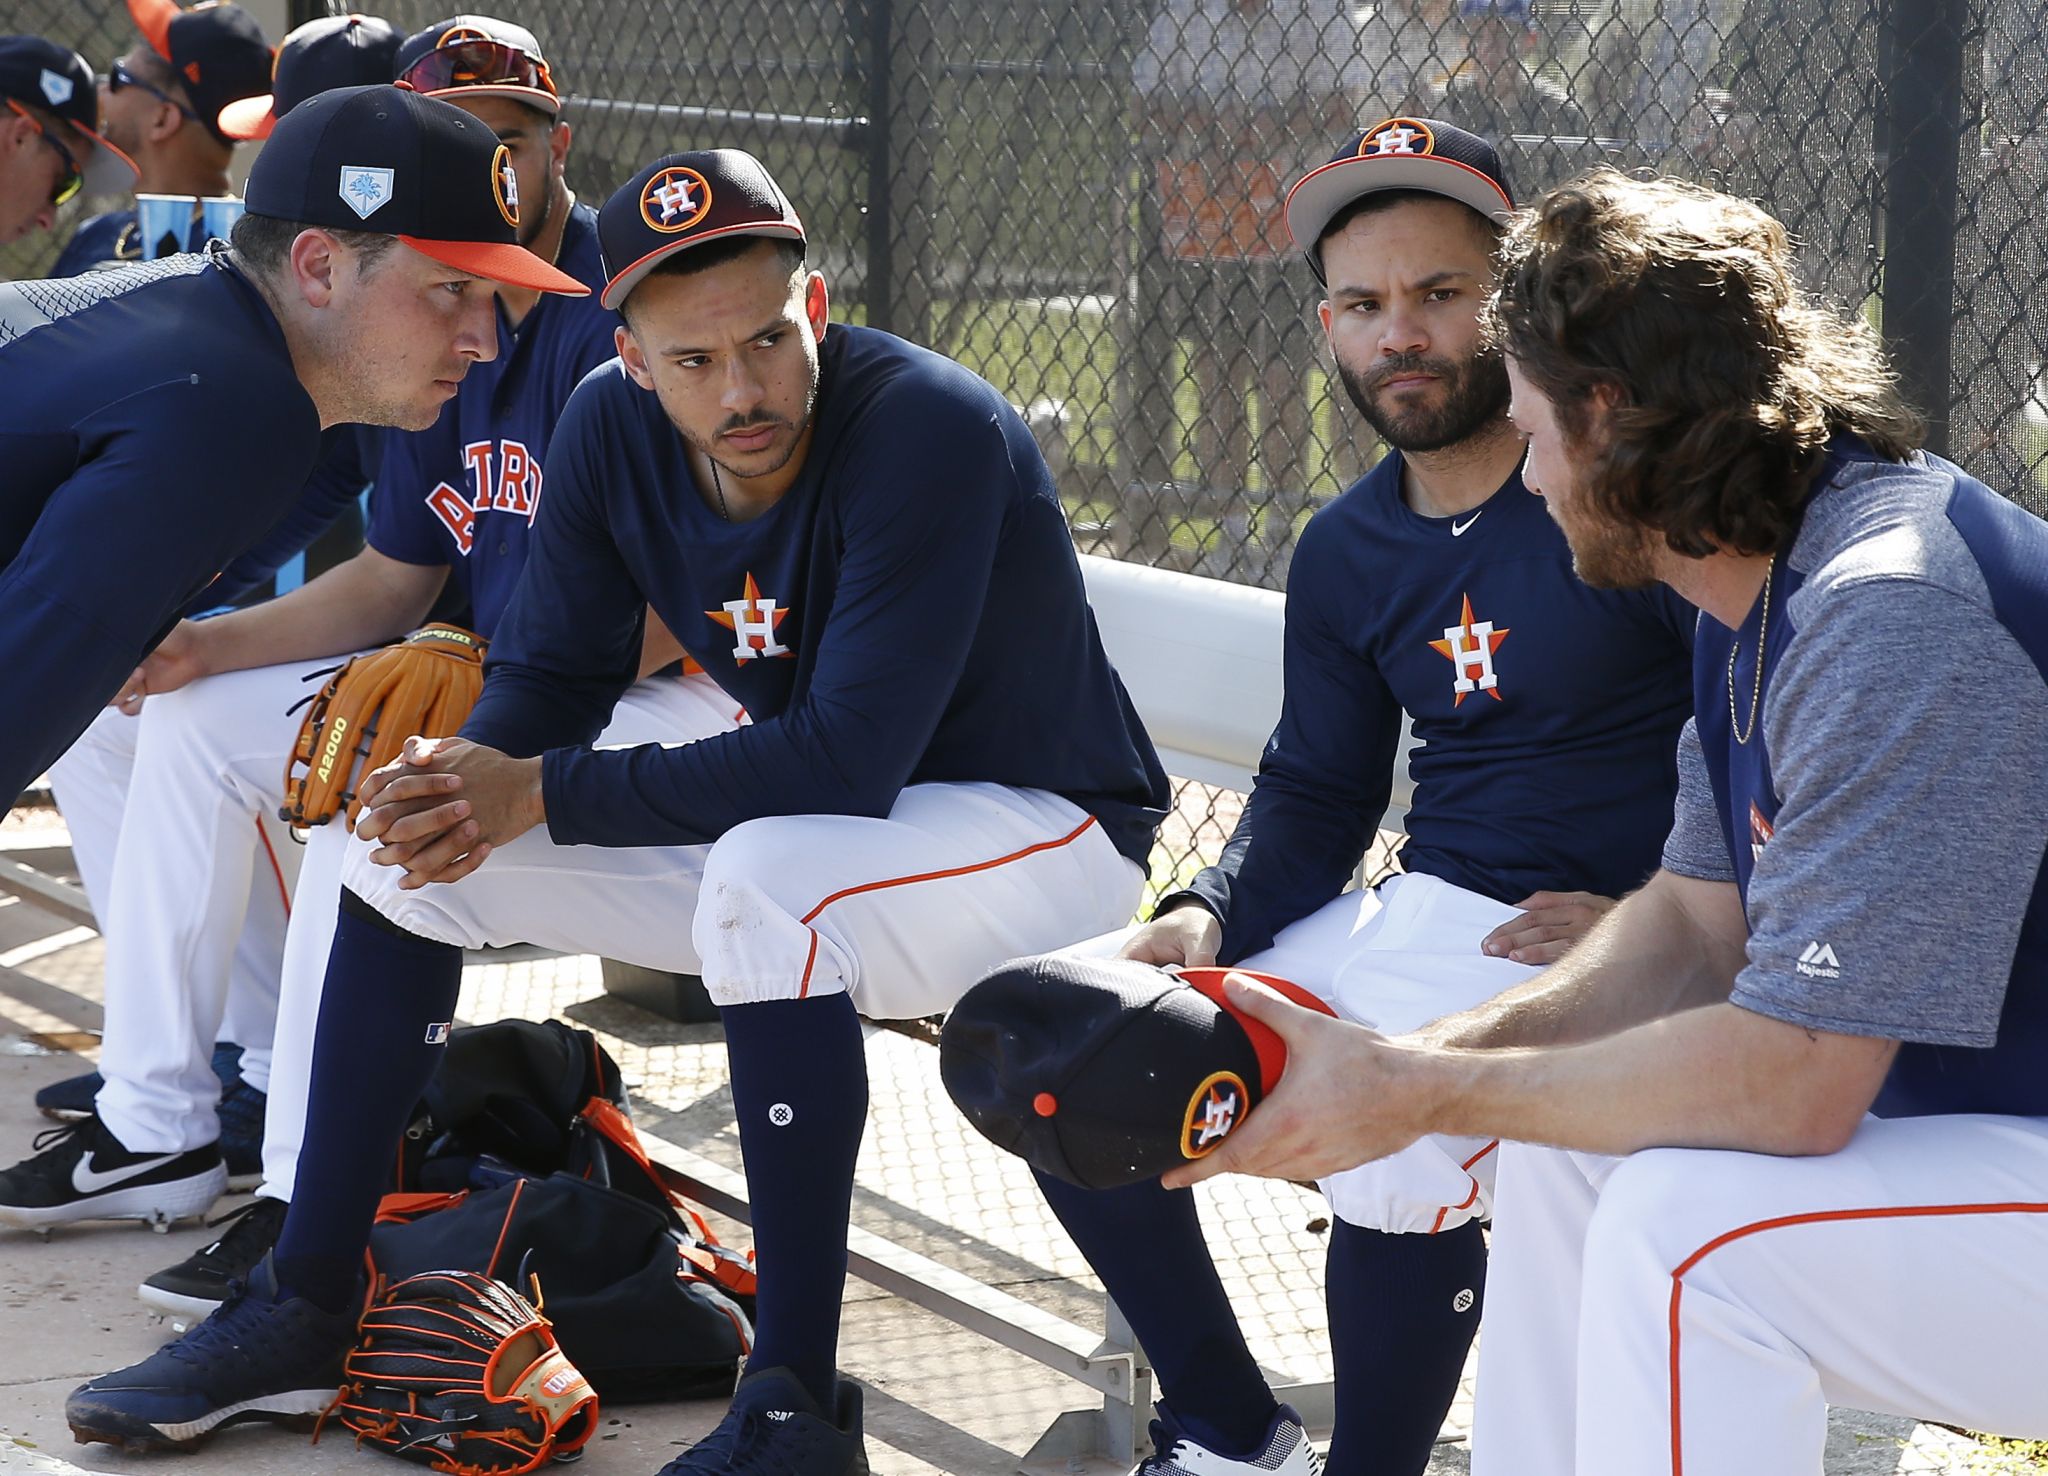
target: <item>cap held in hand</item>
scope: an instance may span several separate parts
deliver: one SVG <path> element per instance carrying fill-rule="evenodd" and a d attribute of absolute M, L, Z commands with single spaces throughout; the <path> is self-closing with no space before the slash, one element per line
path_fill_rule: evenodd
<path fill-rule="evenodd" d="M 956 1104 L 980 1133 L 1041 1171 L 1084 1188 L 1103 1189 L 1139 1182 L 1214 1151 L 1279 1081 L 1286 1062 L 1285 1046 L 1275 1031 L 1235 1009 L 1224 996 L 1223 979 L 1238 970 L 1207 968 L 1169 972 L 1129 960 L 1048 955 L 1005 963 L 970 988 L 947 1018 L 940 1041 L 942 1081 Z M 1324 1002 L 1286 980 L 1251 972 L 1247 975 L 1306 1008 L 1331 1014 Z"/>

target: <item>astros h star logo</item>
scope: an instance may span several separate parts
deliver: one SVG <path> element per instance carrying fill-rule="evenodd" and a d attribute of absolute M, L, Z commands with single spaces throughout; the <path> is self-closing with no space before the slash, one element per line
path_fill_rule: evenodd
<path fill-rule="evenodd" d="M 1429 647 L 1453 662 L 1455 673 L 1453 687 L 1455 708 L 1476 691 L 1485 691 L 1497 701 L 1502 700 L 1492 657 L 1510 633 L 1507 627 L 1496 628 L 1492 621 L 1475 621 L 1469 593 L 1463 596 L 1460 624 L 1445 628 L 1443 640 L 1429 641 Z"/>
<path fill-rule="evenodd" d="M 678 234 L 695 226 L 709 213 L 712 201 L 712 187 L 700 172 L 684 166 L 674 166 L 655 173 L 642 191 L 641 210 L 646 225 L 664 234 Z"/>
<path fill-rule="evenodd" d="M 1425 156 L 1435 153 L 1434 133 L 1423 120 L 1397 117 L 1388 119 L 1368 130 L 1360 142 L 1357 152 L 1360 157 L 1391 155 Z"/>
<path fill-rule="evenodd" d="M 742 598 L 722 603 L 722 608 L 705 612 L 712 621 L 734 632 L 735 642 L 732 654 L 735 662 L 742 663 L 759 658 L 794 657 L 794 651 L 782 643 L 777 633 L 780 625 L 791 611 L 770 597 L 763 597 L 756 578 L 750 572 L 745 576 Z"/>
<path fill-rule="evenodd" d="M 1206 1156 L 1229 1134 L 1243 1117 L 1247 1095 L 1245 1084 L 1237 1074 L 1228 1070 L 1212 1073 L 1194 1090 L 1184 1114 L 1180 1147 L 1183 1156 L 1190 1159 Z"/>

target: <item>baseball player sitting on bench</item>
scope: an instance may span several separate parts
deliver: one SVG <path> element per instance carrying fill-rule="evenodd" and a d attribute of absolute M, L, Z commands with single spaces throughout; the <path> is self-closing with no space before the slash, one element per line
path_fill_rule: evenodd
<path fill-rule="evenodd" d="M 477 632 L 489 638 L 525 563 L 550 435 L 571 391 L 588 371 L 613 356 L 617 315 L 603 307 L 595 211 L 576 202 L 563 177 L 572 135 L 533 36 L 487 17 L 464 16 L 462 26 L 433 27 L 384 52 L 383 70 L 411 59 L 415 90 L 458 106 L 504 147 L 519 201 L 519 240 L 590 289 L 585 298 L 499 293 L 491 362 L 471 372 L 433 428 L 387 436 L 364 550 L 306 586 L 259 608 L 177 626 L 122 690 L 139 701 L 141 718 L 102 715 L 64 762 L 71 776 L 89 748 L 102 769 L 128 727 L 141 727 L 106 915 L 108 1021 L 94 1139 L 137 1173 L 112 1188 L 89 1193 L 73 1183 L 72 1168 L 88 1139 L 59 1141 L 0 1176 L 0 1224 L 201 1213 L 223 1186 L 208 1062 L 250 896 L 251 826 L 277 817 L 286 758 L 300 726 L 293 709 L 316 690 L 307 668 L 398 637 L 421 621 L 453 575 Z M 166 1311 L 201 1314 L 268 1249 L 290 1193 L 309 1042 L 295 1047 L 259 1083 L 280 1094 L 280 1133 L 264 1129 L 264 1195 L 213 1244 L 143 1282 L 142 1298 Z M 284 852 L 298 874 L 293 915 L 322 971 L 338 893 L 342 823 L 310 829 L 307 844 Z M 319 993 L 290 1007 L 278 1003 L 287 925 L 270 933 L 267 997 L 289 1031 L 296 1007 L 308 1038 Z M 735 706 L 700 677 L 671 694 L 730 721 Z M 680 653 L 652 626 L 643 668 L 664 665 Z M 463 81 L 439 37 L 459 29 Z"/>
<path fill-rule="evenodd" d="M 639 172 L 600 211 L 607 305 L 621 305 L 620 361 L 583 381 L 556 430 L 536 541 L 494 644 L 484 692 L 461 738 L 422 744 L 366 786 L 322 1000 L 300 1177 L 276 1248 L 246 1288 L 162 1355 L 76 1390 L 66 1412 L 79 1436 L 150 1447 L 192 1441 L 225 1417 L 304 1413 L 330 1401 L 360 1298 L 361 1251 L 405 1116 L 439 1056 L 460 985 L 461 947 L 520 940 L 701 975 L 722 1011 L 760 1268 L 755 1353 L 725 1421 L 669 1472 L 864 1473 L 859 1392 L 834 1372 L 853 1170 L 866 1112 L 866 1076 L 859 1014 L 914 1017 L 945 1008 L 987 966 L 1106 931 L 1131 915 L 1167 792 L 1164 775 L 1098 640 L 1058 497 L 1028 428 L 997 391 L 955 363 L 874 330 L 831 324 L 824 278 L 804 267 L 804 228 L 780 188 L 750 155 L 721 150 L 667 156 Z M 648 605 L 753 720 L 752 726 L 609 748 L 599 738 L 634 673 Z M 259 1368 L 237 1350 L 251 1345 L 279 1350 Z"/>
<path fill-rule="evenodd" d="M 255 748 L 261 778 L 243 806 L 192 810 L 209 793 L 247 793 L 249 782 L 223 747 L 254 738 L 298 698 L 299 682 L 271 691 L 274 704 L 210 715 L 214 738 L 175 778 L 161 764 L 184 759 L 192 735 L 156 736 L 179 727 L 168 704 L 142 705 L 145 692 L 184 684 L 200 666 L 193 622 L 182 620 L 48 772 L 79 873 L 108 949 L 102 1063 L 128 1082 L 107 1099 L 103 1120 L 113 1139 L 153 1161 L 116 1181 L 82 1191 L 73 1181 L 74 1159 L 89 1139 L 70 1135 L 0 1176 L 0 1223 L 47 1226 L 119 1211 L 162 1224 L 177 1213 L 203 1213 L 221 1183 L 252 1185 L 258 1171 L 282 947 L 300 853 L 277 814 L 278 753 Z M 187 607 L 194 616 L 249 602 L 274 587 L 277 571 L 355 505 L 375 477 L 385 430 L 350 423 L 322 431 L 320 458 L 288 514 L 225 568 Z M 400 32 L 371 17 L 324 18 L 292 32 L 280 47 L 274 93 L 239 99 L 222 112 L 222 127 L 239 136 L 267 135 L 279 114 L 320 91 L 389 81 Z M 47 1115 L 73 1120 L 101 1115 L 102 1071 L 46 1085 L 34 1100 Z M 123 887 L 113 887 L 132 794 L 137 828 Z M 152 735 L 141 789 L 133 783 L 145 730 Z"/>
<path fill-rule="evenodd" d="M 330 91 L 282 120 L 252 171 L 235 245 L 55 283 L 28 281 L 0 286 L 0 496 L 0 790 L 10 803 L 90 722 L 215 574 L 274 525 L 301 493 L 325 424 L 366 423 L 420 429 L 432 423 L 470 365 L 494 354 L 493 293 L 478 281 L 581 294 L 588 290 L 521 247 L 501 203 L 501 145 L 473 119 L 444 103 L 380 87 Z"/>
<path fill-rule="evenodd" d="M 1574 578 L 1567 544 L 1522 483 L 1501 355 L 1484 345 L 1480 314 L 1493 285 L 1491 257 L 1512 202 L 1494 148 L 1449 123 L 1397 117 L 1359 134 L 1291 191 L 1286 215 L 1296 242 L 1329 295 L 1320 310 L 1342 382 L 1391 453 L 1307 526 L 1288 583 L 1283 714 L 1225 854 L 1124 944 L 1125 956 L 1156 963 L 1238 963 L 1289 978 L 1329 999 L 1344 1017 L 1406 1030 L 1525 980 L 1654 868 L 1674 795 L 1673 750 L 1688 704 L 1693 609 L 1667 592 L 1592 592 Z M 1334 1212 L 1326 1281 L 1339 1415 L 1327 1469 L 1348 1476 L 1420 1476 L 1447 1412 L 1480 1316 L 1494 1155 L 1486 1136 L 1428 1138 L 1397 1158 L 1324 1181 Z M 1316 1470 L 1300 1420 L 1275 1400 L 1238 1329 L 1190 1198 L 1150 1184 L 1093 1192 L 1041 1175 L 1039 1184 L 1151 1356 L 1163 1394 L 1146 1476 Z M 1341 896 L 1387 805 L 1404 709 L 1421 740 L 1401 876 Z"/>
<path fill-rule="evenodd" d="M 1504 1137 L 1472 1470 L 1512 1476 L 1818 1476 L 1829 1401 L 2018 1436 L 2048 1436 L 2048 1302 L 2038 1270 L 2048 1252 L 2048 891 L 2040 874 L 2048 833 L 2048 528 L 1917 444 L 1921 433 L 1867 324 L 1808 299 L 1781 225 L 1753 204 L 1682 183 L 1603 172 L 1552 193 L 1509 234 L 1499 312 L 1530 488 L 1544 496 L 1587 583 L 1610 589 L 1666 584 L 1700 606 L 1693 719 L 1681 744 L 1679 805 L 1660 871 L 1557 965 L 1508 995 L 1401 1039 L 1311 1016 L 1239 984 L 1240 1001 L 1288 1037 L 1287 1078 L 1212 1158 L 1168 1176 L 1177 1182 L 1232 1168 L 1299 1178 L 1380 1158 L 1431 1132 Z"/>

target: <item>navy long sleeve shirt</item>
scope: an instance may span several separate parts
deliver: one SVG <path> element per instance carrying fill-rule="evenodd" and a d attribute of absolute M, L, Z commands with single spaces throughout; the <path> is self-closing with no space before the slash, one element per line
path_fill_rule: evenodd
<path fill-rule="evenodd" d="M 1421 742 L 1410 763 L 1415 789 L 1402 865 L 1511 904 L 1538 890 L 1584 890 L 1615 897 L 1651 875 L 1672 820 L 1677 735 L 1690 709 L 1690 648 L 1697 612 L 1666 589 L 1621 592 L 1590 589 L 1576 577 L 1564 536 L 1516 473 L 1482 506 L 1457 518 L 1420 517 L 1401 498 L 1402 458 L 1392 454 L 1308 523 L 1290 570 L 1286 608 L 1283 709 L 1243 814 L 1219 861 L 1161 907 L 1198 900 L 1223 922 L 1222 961 L 1232 962 L 1269 945 L 1275 933 L 1342 891 L 1388 806 L 1404 710 Z"/>
<path fill-rule="evenodd" d="M 219 570 L 276 524 L 299 496 L 319 450 L 319 415 L 297 379 L 281 327 L 261 297 L 217 249 L 79 278 L 0 285 L 0 715 L 0 798 L 9 803 L 70 743 Z"/>
<path fill-rule="evenodd" d="M 823 341 L 816 427 L 799 477 L 759 519 L 725 524 L 698 497 L 682 440 L 653 397 L 608 363 L 580 385 L 556 429 L 534 547 L 492 647 L 485 691 L 462 735 L 515 754 L 541 754 L 548 827 L 555 841 L 619 846 L 707 843 L 746 819 L 775 814 L 886 814 L 906 784 L 979 780 L 1056 792 L 1097 817 L 1121 852 L 1143 863 L 1168 795 L 1153 749 L 1101 647 L 1059 501 L 1030 431 L 994 388 L 955 363 L 875 330 L 833 324 Z M 711 676 L 750 712 L 752 725 L 689 744 L 600 751 L 589 748 L 634 674 L 648 604 Z"/>

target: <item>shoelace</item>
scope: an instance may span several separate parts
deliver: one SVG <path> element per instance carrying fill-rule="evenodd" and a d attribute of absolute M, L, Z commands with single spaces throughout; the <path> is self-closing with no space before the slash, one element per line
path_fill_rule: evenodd
<path fill-rule="evenodd" d="M 770 1438 L 778 1431 L 786 1427 L 783 1422 L 768 1421 L 761 1411 L 749 1410 L 741 1422 L 735 1447 L 727 1459 L 728 1465 L 764 1476 L 804 1476 L 798 1460 L 788 1447 Z M 743 1458 L 748 1465 L 739 1467 Z"/>
<path fill-rule="evenodd" d="M 1185 1476 L 1185 1469 L 1174 1458 L 1174 1452 L 1186 1437 L 1173 1435 L 1159 1420 L 1150 1424 L 1150 1435 L 1156 1451 L 1138 1466 L 1132 1476 Z M 1308 1453 L 1310 1476 L 1320 1476 L 1324 1468 L 1321 1456 L 1311 1447 Z"/>
<path fill-rule="evenodd" d="M 165 1349 L 172 1358 L 195 1364 L 230 1359 L 243 1363 L 282 1368 L 291 1364 L 294 1354 L 304 1353 L 307 1340 L 299 1318 L 277 1315 L 263 1316 L 264 1308 L 275 1309 L 275 1305 L 254 1300 L 243 1280 L 230 1280 L 228 1294 L 218 1310 Z"/>
<path fill-rule="evenodd" d="M 286 1209 L 284 1201 L 258 1197 L 207 1222 L 207 1229 L 217 1229 L 224 1226 L 231 1227 L 202 1250 L 201 1255 L 231 1262 L 242 1256 L 244 1243 L 260 1236 L 260 1243 L 266 1250 L 275 1240 Z"/>
<path fill-rule="evenodd" d="M 783 1423 L 768 1420 L 760 1410 L 747 1410 L 735 1427 L 719 1426 L 677 1460 L 700 1468 L 703 1460 L 713 1458 L 717 1463 L 712 1469 L 743 1470 L 763 1476 L 804 1476 L 802 1468 L 788 1447 L 767 1437 L 785 1427 Z"/>

